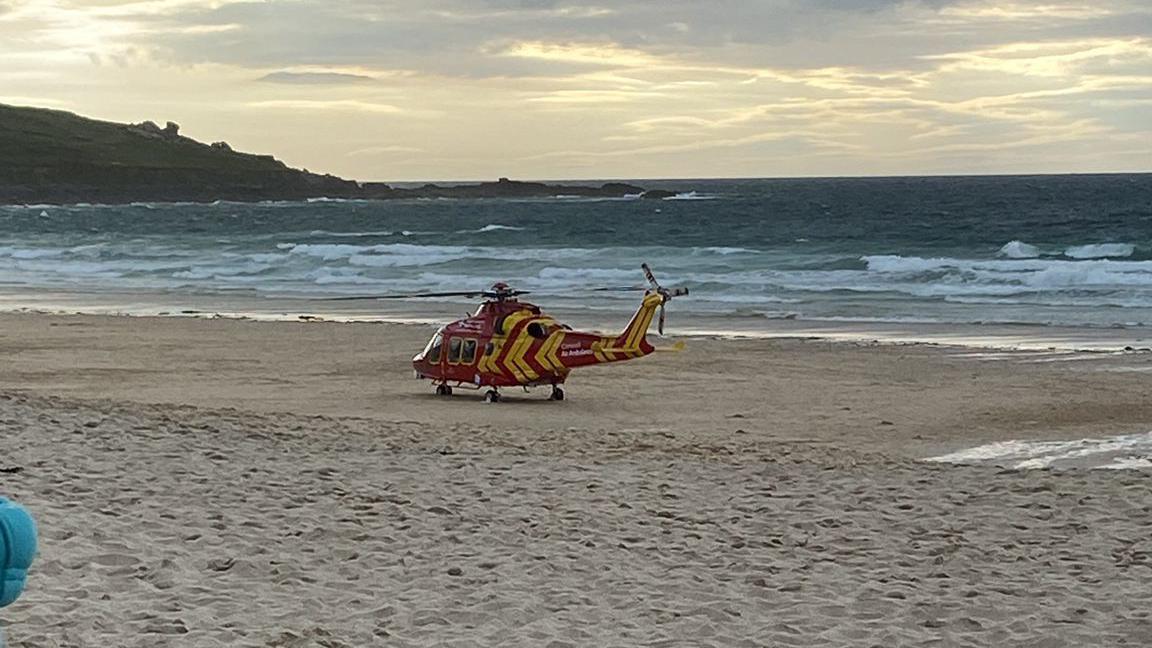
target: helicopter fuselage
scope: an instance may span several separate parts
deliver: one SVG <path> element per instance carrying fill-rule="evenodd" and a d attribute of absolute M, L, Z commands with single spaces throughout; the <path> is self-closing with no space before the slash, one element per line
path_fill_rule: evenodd
<path fill-rule="evenodd" d="M 579 367 L 639 358 L 652 353 L 655 348 L 647 341 L 646 334 L 655 314 L 666 298 L 657 292 L 648 292 L 626 329 L 618 335 L 606 335 L 594 332 L 575 331 L 544 313 L 535 305 L 513 299 L 503 299 L 484 302 L 472 316 L 451 323 L 439 329 L 422 351 L 412 359 L 417 378 L 429 379 L 441 385 L 471 386 L 475 388 L 550 385 L 563 384 L 571 370 Z"/>

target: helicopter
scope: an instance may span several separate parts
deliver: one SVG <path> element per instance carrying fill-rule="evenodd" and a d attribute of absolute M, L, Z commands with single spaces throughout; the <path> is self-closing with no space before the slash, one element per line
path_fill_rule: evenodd
<path fill-rule="evenodd" d="M 454 388 L 485 389 L 484 400 L 492 404 L 501 400 L 500 388 L 551 386 L 549 400 L 564 401 L 563 385 L 571 370 L 580 367 L 640 358 L 658 350 L 648 342 L 646 335 L 658 311 L 658 332 L 663 335 L 665 304 L 673 298 L 689 294 L 688 288 L 665 289 L 658 283 L 647 264 L 642 266 L 649 288 L 621 287 L 591 289 L 596 291 L 643 290 L 644 296 L 638 309 L 622 332 L 616 335 L 577 331 L 544 313 L 538 306 L 517 299 L 530 291 L 513 289 L 504 282 L 495 283 L 490 289 L 478 291 L 434 292 L 366 298 L 481 297 L 485 300 L 472 315 L 441 327 L 412 360 L 416 378 L 430 380 L 439 396 L 451 396 Z M 678 343 L 672 350 L 681 350 L 684 344 Z"/>

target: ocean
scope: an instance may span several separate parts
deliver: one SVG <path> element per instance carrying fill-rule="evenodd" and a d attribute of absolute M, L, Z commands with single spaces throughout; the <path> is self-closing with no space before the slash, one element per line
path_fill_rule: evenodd
<path fill-rule="evenodd" d="M 642 186 L 682 191 L 668 200 L 554 198 L 523 200 L 306 201 L 257 203 L 0 206 L 0 278 L 7 308 L 25 307 L 41 294 L 99 302 L 100 295 L 134 295 L 134 307 L 189 300 L 247 305 L 308 303 L 307 311 L 336 314 L 358 302 L 316 301 L 333 297 L 484 288 L 499 280 L 532 292 L 531 300 L 547 309 L 600 314 L 608 322 L 633 309 L 638 295 L 593 288 L 643 285 L 640 263 L 647 262 L 665 286 L 687 286 L 692 292 L 669 306 L 670 329 L 705 320 L 747 330 L 773 322 L 1004 325 L 1022 324 L 1107 328 L 1152 326 L 1152 174 L 1108 175 L 632 181 Z M 401 302 L 369 302 L 381 315 L 456 312 L 461 301 Z"/>

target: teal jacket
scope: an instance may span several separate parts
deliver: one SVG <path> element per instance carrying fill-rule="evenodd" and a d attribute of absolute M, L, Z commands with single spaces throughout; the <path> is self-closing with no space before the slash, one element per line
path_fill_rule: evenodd
<path fill-rule="evenodd" d="M 23 507 L 0 496 L 0 607 L 7 606 L 16 600 L 24 588 L 27 572 L 35 556 L 37 544 L 37 532 L 34 520 Z"/>

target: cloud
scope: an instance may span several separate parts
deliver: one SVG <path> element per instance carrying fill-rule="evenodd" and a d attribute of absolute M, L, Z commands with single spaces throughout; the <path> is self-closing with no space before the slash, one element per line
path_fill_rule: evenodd
<path fill-rule="evenodd" d="M 254 108 L 295 111 L 346 112 L 360 112 L 390 114 L 398 114 L 405 113 L 405 110 L 393 105 L 354 100 L 323 100 L 285 99 L 283 100 L 271 100 L 251 102 L 246 105 Z"/>
<path fill-rule="evenodd" d="M 323 85 L 373 82 L 375 77 L 365 75 L 331 72 L 302 72 L 279 71 L 266 74 L 258 79 L 261 81 L 288 84 Z"/>
<path fill-rule="evenodd" d="M 511 57 L 611 67 L 642 67 L 658 63 L 656 58 L 641 51 L 626 49 L 610 43 L 600 44 L 576 43 L 552 43 L 537 41 L 524 41 L 515 43 L 496 53 L 497 56 Z"/>
<path fill-rule="evenodd" d="M 644 99 L 665 96 L 660 93 L 631 91 L 632 90 L 558 90 L 545 95 L 532 97 L 526 100 L 530 102 L 570 104 L 598 104 L 634 101 L 638 99 Z"/>
<path fill-rule="evenodd" d="M 939 70 L 946 72 L 965 70 L 1032 76 L 1059 77 L 1077 73 L 1085 66 L 1102 61 L 1106 64 L 1136 62 L 1142 66 L 1145 72 L 1152 71 L 1152 38 L 1098 38 L 1093 39 L 1070 41 L 1026 42 L 1011 43 L 983 50 L 944 54 L 924 57 L 946 62 Z"/>
<path fill-rule="evenodd" d="M 577 169 L 601 169 L 602 175 L 691 175 L 694 167 L 739 174 L 789 174 L 827 167 L 827 172 L 938 172 L 952 163 L 968 171 L 987 155 L 990 171 L 1073 150 L 1084 165 L 1138 159 L 1134 150 L 1149 139 L 1146 112 L 1152 88 L 1152 7 L 1144 0 L 734 0 L 641 2 L 618 0 L 297 0 L 282 3 L 245 0 L 0 0 L 0 79 L 10 94 L 103 106 L 109 116 L 160 104 L 183 124 L 207 118 L 244 146 L 354 177 L 400 177 L 436 168 L 424 151 L 435 151 L 445 177 L 476 177 L 496 162 L 509 174 L 558 177 Z M 293 145 L 299 133 L 322 133 L 324 138 Z M 399 117 L 412 127 L 396 132 Z"/>

